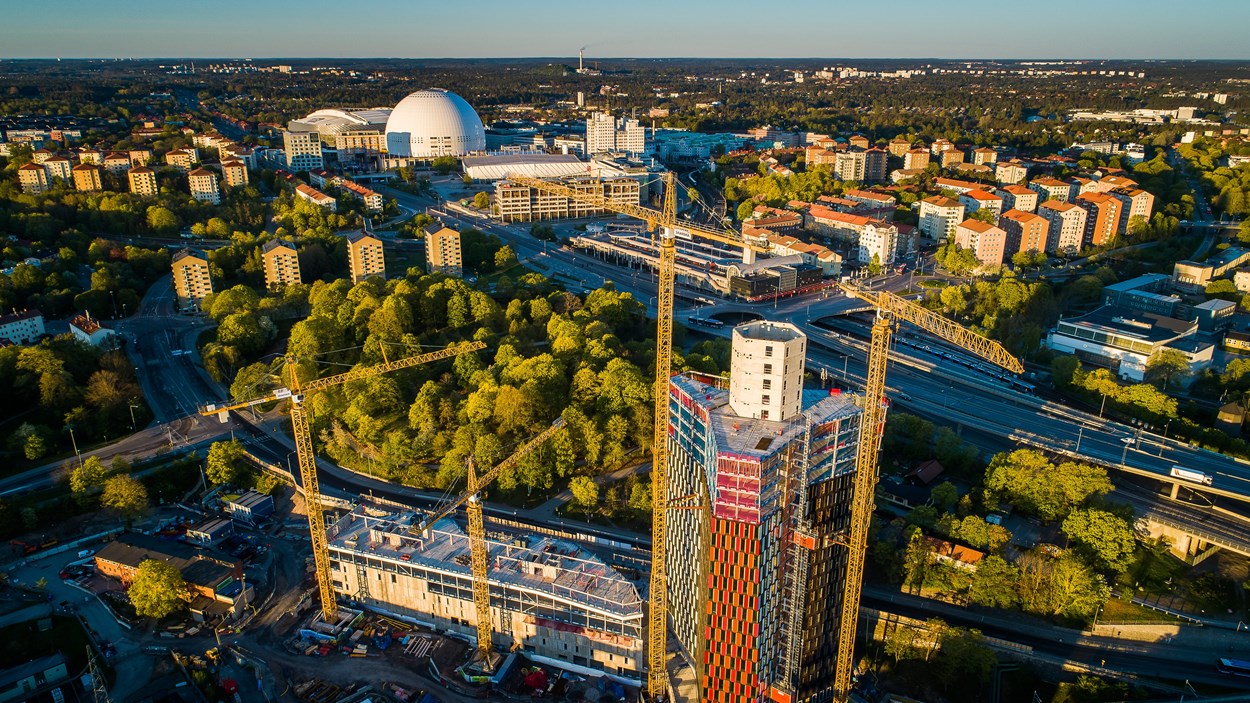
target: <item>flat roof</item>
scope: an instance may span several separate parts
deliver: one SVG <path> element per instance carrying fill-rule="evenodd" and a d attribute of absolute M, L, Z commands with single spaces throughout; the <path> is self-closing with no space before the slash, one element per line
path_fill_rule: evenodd
<path fill-rule="evenodd" d="M 1189 333 L 1197 327 L 1196 322 L 1188 322 L 1156 314 L 1125 310 L 1111 306 L 1103 306 L 1083 316 L 1060 320 L 1061 324 L 1066 323 L 1095 329 L 1122 336 L 1135 338 L 1152 343 L 1166 342 Z"/>
<path fill-rule="evenodd" d="M 642 618 L 642 601 L 635 586 L 612 567 L 572 542 L 492 525 L 486 541 L 489 557 L 489 579 L 491 583 L 528 589 L 624 618 Z M 359 506 L 330 526 L 328 540 L 331 548 L 403 564 L 420 565 L 470 578 L 470 548 L 466 532 L 451 518 L 440 519 L 423 532 L 416 531 L 425 516 L 416 512 L 390 513 L 365 506 Z"/>
<path fill-rule="evenodd" d="M 1125 281 L 1107 285 L 1104 287 L 1104 291 L 1113 291 L 1122 292 L 1157 284 L 1162 282 L 1171 280 L 1171 276 L 1167 274 L 1157 273 L 1147 273 Z"/>

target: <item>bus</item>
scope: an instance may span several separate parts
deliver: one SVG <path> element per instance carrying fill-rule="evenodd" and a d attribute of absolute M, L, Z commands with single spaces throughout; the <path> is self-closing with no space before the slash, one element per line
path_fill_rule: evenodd
<path fill-rule="evenodd" d="M 1233 675 L 1237 676 L 1250 677 L 1250 661 L 1222 658 L 1217 663 L 1217 671 L 1223 674 Z"/>
<path fill-rule="evenodd" d="M 1213 481 L 1213 477 L 1202 472 L 1175 465 L 1171 468 L 1170 476 L 1176 478 L 1205 485 L 1212 485 Z"/>

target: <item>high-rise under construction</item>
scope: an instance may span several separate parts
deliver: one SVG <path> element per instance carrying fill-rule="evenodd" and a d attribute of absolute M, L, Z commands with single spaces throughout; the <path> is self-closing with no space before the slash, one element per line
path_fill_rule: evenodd
<path fill-rule="evenodd" d="M 846 552 L 834 536 L 848 529 L 861 410 L 850 397 L 835 392 L 803 389 L 807 337 L 792 324 L 758 321 L 734 328 L 730 381 L 689 374 L 674 376 L 669 385 L 670 495 L 679 509 L 669 513 L 667 567 L 672 632 L 697 670 L 701 700 L 717 703 L 769 700 L 785 703 L 832 700 Z"/>

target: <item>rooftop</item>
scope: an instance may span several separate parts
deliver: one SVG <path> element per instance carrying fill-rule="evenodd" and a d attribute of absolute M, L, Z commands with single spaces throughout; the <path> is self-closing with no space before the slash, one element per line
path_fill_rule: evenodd
<path fill-rule="evenodd" d="M 1153 344 L 1170 341 L 1191 333 L 1198 327 L 1196 322 L 1183 321 L 1157 314 L 1127 310 L 1111 306 L 1103 306 L 1085 315 L 1061 320 L 1060 322 L 1077 325 L 1099 331 L 1124 337 L 1129 337 Z"/>
<path fill-rule="evenodd" d="M 514 586 L 544 593 L 558 599 L 603 611 L 617 617 L 642 617 L 642 601 L 635 586 L 602 560 L 568 541 L 522 532 L 501 532 L 496 528 L 486 539 L 489 556 L 489 578 L 492 583 Z M 439 520 L 422 533 L 417 530 L 423 517 L 416 513 L 388 513 L 365 506 L 359 506 L 329 528 L 329 547 L 400 563 L 422 565 L 469 578 L 470 552 L 467 533 L 449 517 Z"/>

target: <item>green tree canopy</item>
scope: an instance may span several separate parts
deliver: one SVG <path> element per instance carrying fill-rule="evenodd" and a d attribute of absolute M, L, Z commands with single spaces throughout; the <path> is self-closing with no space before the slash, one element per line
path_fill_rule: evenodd
<path fill-rule="evenodd" d="M 1128 568 L 1134 554 L 1135 540 L 1132 528 L 1123 518 L 1108 511 L 1092 509 L 1075 509 L 1062 523 L 1063 532 L 1086 553 L 1090 555 L 1101 568 L 1116 572 L 1122 572 Z"/>
<path fill-rule="evenodd" d="M 71 492 L 78 496 L 84 495 L 95 489 L 104 485 L 107 474 L 106 468 L 97 456 L 90 456 L 78 467 L 73 470 L 70 477 L 70 484 Z"/>
<path fill-rule="evenodd" d="M 587 513 L 595 506 L 598 501 L 599 495 L 599 487 L 589 476 L 575 476 L 570 480 L 569 487 L 575 503 L 580 507 L 582 511 Z"/>
<path fill-rule="evenodd" d="M 207 480 L 216 486 L 235 482 L 241 473 L 244 451 L 242 444 L 236 440 L 212 442 L 206 460 L 205 472 Z"/>
<path fill-rule="evenodd" d="M 146 489 L 140 481 L 129 476 L 122 475 L 109 478 L 104 484 L 101 502 L 104 507 L 114 510 L 129 520 L 138 517 L 148 508 L 148 494 Z"/>
<path fill-rule="evenodd" d="M 1000 453 L 993 458 L 987 471 L 985 483 L 986 490 L 992 497 L 1009 502 L 1046 520 L 1060 519 L 1091 496 L 1108 493 L 1113 487 L 1104 469 L 1077 462 L 1064 462 L 1055 467 L 1045 455 L 1033 450 L 1018 450 L 1010 453 Z"/>
<path fill-rule="evenodd" d="M 140 562 L 127 593 L 137 614 L 143 617 L 164 618 L 182 609 L 186 605 L 188 593 L 186 582 L 177 568 L 171 564 L 151 559 Z"/>

